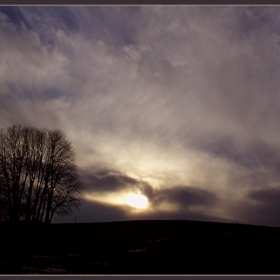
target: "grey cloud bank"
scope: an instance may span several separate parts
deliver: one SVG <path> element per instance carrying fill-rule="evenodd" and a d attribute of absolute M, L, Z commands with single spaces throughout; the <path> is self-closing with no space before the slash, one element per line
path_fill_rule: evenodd
<path fill-rule="evenodd" d="M 230 6 L 212 7 L 194 6 L 172 7 L 167 6 L 107 7 L 90 6 L 80 7 L 27 7 L 0 7 L 0 118 L 0 126 L 4 127 L 16 123 L 49 128 L 58 128 L 64 131 L 76 150 L 78 168 L 88 196 L 81 211 L 67 218 L 56 217 L 57 221 L 72 221 L 75 215 L 79 215 L 79 221 L 103 221 L 147 218 L 167 219 L 171 218 L 228 221 L 280 226 L 279 204 L 280 179 L 279 172 L 280 128 L 279 62 L 280 52 L 279 7 L 236 7 Z M 145 195 L 149 200 L 149 207 L 141 212 L 118 202 L 127 193 L 137 193 Z"/>

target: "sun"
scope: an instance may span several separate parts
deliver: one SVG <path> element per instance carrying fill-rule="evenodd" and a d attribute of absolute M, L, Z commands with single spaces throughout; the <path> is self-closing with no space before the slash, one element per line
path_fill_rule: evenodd
<path fill-rule="evenodd" d="M 122 202 L 128 205 L 139 209 L 143 209 L 147 207 L 148 203 L 148 201 L 146 197 L 142 195 L 138 194 L 131 194 Z"/>

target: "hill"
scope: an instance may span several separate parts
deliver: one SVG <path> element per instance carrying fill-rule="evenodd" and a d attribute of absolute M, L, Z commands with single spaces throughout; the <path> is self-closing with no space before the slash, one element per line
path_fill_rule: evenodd
<path fill-rule="evenodd" d="M 280 274 L 280 269 L 277 257 L 280 251 L 280 228 L 261 226 L 178 220 L 147 220 L 143 221 L 134 221 L 99 223 L 53 224 L 47 226 L 43 224 L 28 224 L 22 223 L 16 224 L 0 223 L 0 234 L 2 242 L 0 249 L 0 274 L 7 274 L 143 274 Z"/>

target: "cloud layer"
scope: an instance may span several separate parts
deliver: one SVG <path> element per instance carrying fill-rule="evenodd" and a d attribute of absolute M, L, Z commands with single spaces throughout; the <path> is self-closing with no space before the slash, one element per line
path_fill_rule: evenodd
<path fill-rule="evenodd" d="M 191 6 L 173 7 L 169 6 L 61 7 L 26 7 L 0 7 L 0 10 L 0 74 L 0 126 L 5 127 L 14 123 L 20 123 L 39 127 L 58 128 L 64 131 L 76 150 L 78 167 L 88 200 L 78 214 L 80 220 L 94 221 L 151 218 L 171 218 L 228 221 L 274 225 L 280 225 L 279 206 L 280 177 L 278 171 L 280 167 L 280 137 L 279 133 L 280 121 L 279 68 L 280 58 L 279 7 L 228 6 L 216 7 Z M 141 212 L 117 202 L 128 193 L 144 194 L 149 200 L 149 207 Z"/>

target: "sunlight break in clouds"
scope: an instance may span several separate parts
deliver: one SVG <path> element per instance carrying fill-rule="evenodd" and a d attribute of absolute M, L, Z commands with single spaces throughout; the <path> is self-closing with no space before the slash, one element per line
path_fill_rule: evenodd
<path fill-rule="evenodd" d="M 120 201 L 122 202 L 138 209 L 143 209 L 147 207 L 148 203 L 148 201 L 146 197 L 142 195 L 136 194 L 129 194 L 125 200 L 124 201 Z"/>
<path fill-rule="evenodd" d="M 75 148 L 78 168 L 85 190 L 86 201 L 79 213 L 79 221 L 101 221 L 135 219 L 191 219 L 241 222 L 274 225 L 280 225 L 278 198 L 280 194 L 280 160 L 278 152 L 280 148 L 279 115 L 280 110 L 279 81 L 280 60 L 279 7 L 229 6 L 209 7 L 205 6 L 114 6 L 80 6 L 12 7 L 2 6 L 0 10 L 0 63 L 0 105 L 1 127 L 19 123 L 38 127 L 55 128 L 63 130 Z M 117 203 L 132 193 L 146 196 L 149 205 L 142 211 L 134 211 L 132 207 L 122 205 Z M 70 216 L 62 221 L 73 221 Z"/>

